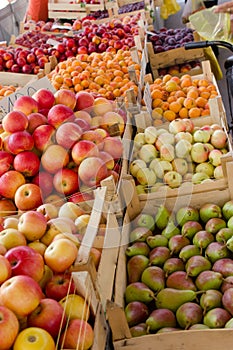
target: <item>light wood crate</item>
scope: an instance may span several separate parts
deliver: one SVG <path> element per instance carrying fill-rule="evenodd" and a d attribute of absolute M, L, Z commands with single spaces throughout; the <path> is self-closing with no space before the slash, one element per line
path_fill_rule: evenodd
<path fill-rule="evenodd" d="M 117 266 L 115 283 L 114 288 L 114 298 L 107 301 L 107 318 L 112 332 L 113 344 L 115 350 L 149 350 L 153 349 L 174 350 L 181 350 L 185 349 L 196 350 L 209 348 L 213 350 L 226 350 L 231 348 L 232 340 L 232 329 L 227 329 L 193 330 L 188 330 L 146 335 L 138 337 L 132 337 L 127 322 L 124 311 L 125 304 L 124 301 L 124 294 L 127 283 L 126 258 L 125 251 L 129 244 L 129 235 L 131 231 L 131 226 L 132 222 L 141 212 L 155 215 L 160 203 L 156 199 L 149 202 L 147 207 L 142 207 L 136 195 L 133 195 L 133 186 L 131 183 L 131 201 L 127 205 L 127 211 L 124 220 L 122 232 L 122 237 Z M 229 200 L 233 198 L 232 193 L 226 185 L 225 188 L 212 191 L 206 188 L 204 192 L 184 197 L 165 198 L 163 204 L 171 211 L 175 211 L 184 206 L 189 205 L 199 209 L 204 203 L 214 203 L 222 206 Z M 130 179 L 125 176 L 125 185 L 122 189 L 130 191 Z M 233 163 L 230 164 L 232 169 Z"/>
<path fill-rule="evenodd" d="M 77 19 L 77 18 L 81 19 L 91 13 L 100 10 L 104 10 L 104 4 L 103 0 L 100 1 L 100 4 L 82 4 L 72 3 L 71 4 L 69 0 L 49 0 L 48 5 L 48 17 L 52 19 L 53 18 L 73 19 Z"/>

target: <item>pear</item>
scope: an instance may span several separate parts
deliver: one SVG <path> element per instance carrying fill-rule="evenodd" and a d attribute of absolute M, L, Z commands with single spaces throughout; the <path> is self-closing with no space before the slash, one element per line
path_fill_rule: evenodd
<path fill-rule="evenodd" d="M 181 226 L 182 226 L 188 221 L 199 221 L 199 213 L 197 209 L 190 206 L 186 206 L 181 208 L 177 211 L 176 216 L 177 223 Z"/>
<path fill-rule="evenodd" d="M 230 200 L 226 202 L 225 203 L 222 208 L 222 213 L 225 219 L 228 220 L 233 216 L 233 200 Z"/>
<path fill-rule="evenodd" d="M 150 230 L 153 231 L 155 226 L 154 217 L 152 215 L 145 213 L 140 213 L 134 220 L 134 225 L 137 227 L 145 227 Z"/>
<path fill-rule="evenodd" d="M 189 239 L 184 236 L 180 235 L 176 235 L 172 237 L 171 237 L 168 243 L 168 248 L 170 249 L 171 255 L 175 255 L 179 254 L 180 250 L 185 246 L 189 245 L 190 243 Z"/>
<path fill-rule="evenodd" d="M 214 271 L 221 273 L 224 278 L 233 275 L 233 260 L 229 258 L 223 258 L 218 260 L 213 264 L 212 269 Z"/>
<path fill-rule="evenodd" d="M 227 247 L 229 251 L 233 252 L 233 237 L 232 237 L 228 239 L 226 243 L 226 247 Z"/>
<path fill-rule="evenodd" d="M 190 327 L 189 326 L 189 330 L 196 330 L 209 329 L 209 327 L 201 323 L 202 324 L 196 323 L 198 324 L 195 324 Z"/>
<path fill-rule="evenodd" d="M 211 233 L 216 234 L 220 229 L 228 227 L 224 219 L 218 218 L 211 218 L 206 222 L 205 229 L 206 231 Z"/>
<path fill-rule="evenodd" d="M 141 278 L 141 282 L 142 282 L 148 286 L 149 288 L 155 292 L 157 292 L 164 288 L 165 286 L 165 274 L 162 268 L 161 268 L 157 266 L 148 266 L 143 272 Z"/>
<path fill-rule="evenodd" d="M 210 243 L 215 241 L 214 235 L 204 230 L 201 231 L 197 232 L 193 238 L 193 244 L 200 248 L 202 253 L 202 250 L 206 248 Z"/>
<path fill-rule="evenodd" d="M 146 242 L 134 242 L 133 244 L 127 247 L 125 252 L 126 256 L 131 257 L 137 255 L 143 255 L 148 256 L 150 251 L 150 249 Z"/>
<path fill-rule="evenodd" d="M 191 326 L 197 323 L 202 323 L 203 313 L 202 309 L 200 305 L 193 302 L 186 302 L 179 307 L 176 312 L 176 318 L 178 323 L 180 327 L 184 329 L 188 329 Z"/>
<path fill-rule="evenodd" d="M 176 319 L 175 315 L 171 310 L 163 308 L 164 309 L 157 309 L 153 310 L 147 319 L 146 322 L 148 328 L 147 328 L 150 333 L 153 333 L 157 331 L 162 328 L 167 327 L 176 327 Z"/>
<path fill-rule="evenodd" d="M 165 228 L 163 229 L 161 234 L 167 238 L 168 239 L 169 239 L 173 236 L 180 234 L 180 229 L 177 227 L 172 219 L 169 219 L 169 220 Z"/>
<path fill-rule="evenodd" d="M 205 224 L 209 219 L 214 218 L 221 218 L 222 216 L 222 212 L 221 207 L 215 204 L 211 203 L 207 203 L 203 205 L 202 205 L 200 209 L 199 210 L 200 218 Z"/>
<path fill-rule="evenodd" d="M 141 302 L 137 301 L 134 301 L 127 304 L 124 310 L 125 311 L 126 319 L 128 323 L 129 327 L 135 326 L 136 324 L 144 322 L 147 318 L 149 314 L 149 310 L 147 305 Z"/>
<path fill-rule="evenodd" d="M 130 332 L 132 337 L 137 337 L 145 335 L 147 335 L 147 327 L 146 323 L 140 323 L 134 326 L 130 327 Z"/>
<path fill-rule="evenodd" d="M 142 273 L 149 264 L 149 258 L 144 255 L 135 255 L 129 259 L 127 263 L 127 267 L 128 283 L 130 283 L 140 281 Z"/>
<path fill-rule="evenodd" d="M 140 282 L 133 282 L 135 283 L 128 284 L 125 291 L 125 298 L 126 304 L 127 304 L 133 301 L 140 301 L 146 304 L 149 304 L 154 298 L 154 292 L 145 285 L 144 283 Z"/>
<path fill-rule="evenodd" d="M 216 289 L 216 290 L 220 289 L 221 286 L 223 281 L 223 277 L 221 273 L 210 270 L 205 270 L 207 271 L 202 271 L 197 277 L 195 281 L 196 286 L 199 290 L 203 290 L 205 291 L 211 289 Z"/>
<path fill-rule="evenodd" d="M 226 227 L 227 228 L 223 228 L 218 231 L 215 237 L 215 238 L 217 242 L 223 243 L 225 244 L 229 238 L 233 237 L 233 229 Z"/>
<path fill-rule="evenodd" d="M 227 222 L 227 227 L 233 229 L 233 215 L 232 218 L 231 216 Z"/>
<path fill-rule="evenodd" d="M 227 289 L 232 288 L 233 288 L 233 276 L 229 276 L 223 279 L 223 283 L 221 285 L 221 292 L 224 293 Z"/>
<path fill-rule="evenodd" d="M 161 333 L 165 333 L 175 331 L 179 331 L 182 329 L 175 327 L 164 327 L 160 329 L 155 333 L 157 334 Z"/>
<path fill-rule="evenodd" d="M 145 242 L 147 237 L 152 235 L 152 231 L 145 227 L 136 227 L 130 232 L 129 236 L 129 240 L 130 242 L 141 241 Z"/>
<path fill-rule="evenodd" d="M 199 247 L 195 245 L 191 244 L 185 246 L 180 250 L 179 257 L 181 259 L 185 262 L 191 257 L 195 255 L 201 255 L 201 251 Z"/>
<path fill-rule="evenodd" d="M 181 233 L 181 234 L 189 239 L 192 239 L 197 232 L 203 230 L 203 228 L 201 224 L 197 221 L 188 221 L 182 226 Z"/>
<path fill-rule="evenodd" d="M 219 328 L 224 328 L 226 323 L 231 319 L 231 314 L 226 310 L 222 308 L 217 307 L 210 310 L 204 315 L 203 322 L 206 325 L 210 328 L 214 329 Z"/>
<path fill-rule="evenodd" d="M 205 251 L 205 257 L 206 257 L 213 263 L 218 260 L 223 258 L 227 258 L 230 257 L 230 252 L 228 247 L 222 243 L 216 242 L 211 242 L 207 247 Z M 233 247 L 233 244 L 232 245 Z"/>
<path fill-rule="evenodd" d="M 183 304 L 186 302 L 192 301 L 196 299 L 196 292 L 195 292 L 191 290 L 180 290 L 172 288 L 165 288 L 159 292 L 156 297 L 156 306 L 159 310 L 161 308 L 166 308 L 174 312 Z"/>
<path fill-rule="evenodd" d="M 170 216 L 170 212 L 164 205 L 160 205 L 156 214 L 155 219 L 155 223 L 158 228 L 162 230 L 167 226 Z"/>
<path fill-rule="evenodd" d="M 200 306 L 202 307 L 203 311 L 203 315 L 204 315 L 210 310 L 214 308 L 221 307 L 222 307 L 222 296 L 223 296 L 221 292 L 217 290 L 211 289 L 207 290 L 206 291 L 206 292 L 201 295 L 200 300 Z"/>
<path fill-rule="evenodd" d="M 233 318 L 232 318 L 226 323 L 224 328 L 233 328 Z"/>
<path fill-rule="evenodd" d="M 168 276 L 166 282 L 166 287 L 171 288 L 182 290 L 191 290 L 195 291 L 197 290 L 196 286 L 193 281 L 191 277 L 187 276 L 186 272 L 184 271 L 175 271 Z"/>
<path fill-rule="evenodd" d="M 184 271 L 185 267 L 183 262 L 180 258 L 176 257 L 171 257 L 173 258 L 168 258 L 165 262 L 163 266 L 163 271 L 164 269 L 165 275 L 166 277 L 172 273 L 176 271 Z"/>
<path fill-rule="evenodd" d="M 160 234 L 155 234 L 157 235 L 147 237 L 146 241 L 149 247 L 152 249 L 159 246 L 163 246 L 167 247 L 168 245 L 168 239 L 164 236 Z"/>
<path fill-rule="evenodd" d="M 233 302 L 232 304 L 233 296 L 233 288 L 230 288 L 228 289 L 223 293 L 222 302 L 224 308 L 233 316 Z"/>
<path fill-rule="evenodd" d="M 170 252 L 169 248 L 165 247 L 156 247 L 152 249 L 149 255 L 150 264 L 152 265 L 156 265 L 161 267 L 170 256 Z"/>
<path fill-rule="evenodd" d="M 187 262 L 185 266 L 187 276 L 196 277 L 203 271 L 212 269 L 211 268 L 211 262 L 203 256 L 195 255 L 196 256 L 192 256 Z"/>

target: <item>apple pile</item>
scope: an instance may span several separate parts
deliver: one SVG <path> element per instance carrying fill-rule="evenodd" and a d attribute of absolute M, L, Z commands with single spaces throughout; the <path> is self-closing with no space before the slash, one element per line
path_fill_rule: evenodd
<path fill-rule="evenodd" d="M 155 213 L 141 212 L 131 223 L 129 231 L 129 244 L 125 250 L 127 282 L 124 294 L 125 306 L 125 315 L 133 337 L 151 334 L 156 334 L 175 331 L 205 329 L 233 328 L 233 309 L 232 305 L 233 291 L 232 285 L 233 281 L 233 201 L 228 199 L 221 206 L 214 202 L 202 200 L 198 207 L 191 204 L 184 205 L 173 211 L 169 211 L 165 205 L 160 205 Z"/>
<path fill-rule="evenodd" d="M 85 200 L 92 196 L 92 191 L 99 185 L 101 180 L 111 175 L 118 180 L 123 149 L 122 137 L 126 121 L 126 114 L 112 102 L 103 97 L 95 97 L 90 93 L 83 91 L 76 93 L 70 90 L 60 89 L 54 95 L 51 91 L 42 88 L 34 93 L 33 96 L 21 96 L 14 103 L 13 110 L 4 116 L 2 120 L 2 129 L 0 135 L 1 146 L 0 155 L 1 162 L 0 171 L 0 209 L 2 216 L 20 211 L 25 211 L 37 208 L 44 202 L 57 199 L 61 204 L 63 200 L 75 201 Z"/>
<path fill-rule="evenodd" d="M 157 53 L 166 51 L 184 46 L 185 43 L 194 41 L 193 30 L 193 29 L 185 27 L 183 28 L 168 29 L 164 27 L 157 30 L 152 31 L 153 34 L 149 35 L 148 37 L 148 41 L 153 43 L 154 53 Z"/>
<path fill-rule="evenodd" d="M 176 119 L 168 124 L 168 129 L 151 126 L 146 127 L 144 131 L 136 134 L 134 138 L 134 144 L 133 159 L 130 165 L 130 174 L 135 178 L 138 193 L 144 193 L 157 190 L 160 186 L 165 185 L 174 188 L 180 187 L 185 182 L 189 182 L 194 185 L 216 180 L 223 178 L 223 173 L 221 161 L 221 157 L 228 152 L 228 138 L 226 133 L 219 124 L 206 125 L 199 127 L 195 127 L 191 119 Z"/>

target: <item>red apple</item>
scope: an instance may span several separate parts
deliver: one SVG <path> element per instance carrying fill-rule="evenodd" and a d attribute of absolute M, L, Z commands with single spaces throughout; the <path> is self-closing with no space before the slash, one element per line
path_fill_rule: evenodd
<path fill-rule="evenodd" d="M 64 272 L 72 266 L 77 257 L 78 250 L 75 244 L 70 239 L 66 238 L 62 238 L 62 239 L 52 241 L 49 245 L 45 251 L 44 256 L 45 263 L 52 269 L 52 271 L 59 273 Z"/>
<path fill-rule="evenodd" d="M 48 123 L 54 127 L 56 128 L 64 122 L 72 121 L 76 118 L 72 109 L 62 104 L 56 104 L 49 110 L 47 118 L 48 118 Z"/>
<path fill-rule="evenodd" d="M 111 129 L 113 129 L 112 131 L 117 133 L 118 135 L 122 135 L 124 131 L 125 125 L 125 123 L 123 117 L 119 114 L 113 111 L 112 112 L 108 112 L 103 115 L 102 118 L 100 127 L 106 130 L 111 133 Z"/>
<path fill-rule="evenodd" d="M 78 171 L 79 176 L 82 182 L 86 185 L 90 187 L 96 186 L 99 185 L 100 181 L 107 177 L 107 168 L 105 162 L 101 159 L 97 157 L 88 157 L 83 160 L 80 165 Z"/>
<path fill-rule="evenodd" d="M 73 159 L 75 163 L 79 165 L 85 158 L 94 156 L 98 157 L 99 153 L 99 151 L 98 147 L 94 142 L 87 140 L 81 140 L 77 142 L 76 142 L 72 148 L 71 153 L 72 159 Z"/>
<path fill-rule="evenodd" d="M 51 298 L 56 300 L 59 301 L 65 297 L 66 297 L 66 295 L 75 293 L 76 288 L 73 279 L 71 278 L 71 274 L 67 273 L 56 273 L 58 274 L 54 274 L 50 281 L 46 284 L 45 289 L 45 294 L 47 298 Z"/>
<path fill-rule="evenodd" d="M 18 230 L 23 233 L 27 240 L 29 241 L 33 241 L 38 240 L 43 236 L 46 231 L 47 227 L 47 221 L 44 215 L 38 211 L 30 210 L 25 212 L 24 212 L 20 217 L 18 221 Z"/>
<path fill-rule="evenodd" d="M 78 110 L 80 111 L 76 111 L 75 114 L 76 119 L 79 118 L 80 118 L 87 121 L 89 125 L 90 123 L 91 125 L 91 120 L 92 118 L 90 114 L 91 113 L 86 112 L 88 111 L 82 110 Z"/>
<path fill-rule="evenodd" d="M 79 181 L 77 172 L 73 171 L 72 169 L 64 168 L 59 170 L 55 173 L 53 181 L 53 185 L 56 191 L 65 195 L 66 196 L 78 191 L 79 185 Z"/>
<path fill-rule="evenodd" d="M 44 203 L 35 210 L 42 214 L 44 214 L 43 215 L 47 222 L 48 221 L 53 218 L 56 218 L 58 215 L 58 209 L 54 204 L 50 203 Z"/>
<path fill-rule="evenodd" d="M 14 102 L 13 109 L 15 111 L 19 111 L 23 112 L 26 115 L 28 115 L 32 113 L 40 111 L 39 110 L 39 106 L 37 101 L 30 96 L 29 96 L 23 95 L 25 96 L 21 96 Z"/>
<path fill-rule="evenodd" d="M 112 156 L 108 153 L 104 151 L 100 151 L 99 156 L 105 163 L 108 170 L 112 170 L 114 167 L 115 166 L 115 162 Z"/>
<path fill-rule="evenodd" d="M 4 131 L 11 133 L 13 133 L 19 131 L 23 131 L 27 129 L 28 125 L 28 119 L 26 115 L 23 112 L 19 111 L 11 111 L 4 116 L 2 120 L 2 125 L 4 129 Z"/>
<path fill-rule="evenodd" d="M 94 198 L 93 194 L 86 192 L 78 192 L 73 194 L 69 197 L 68 201 L 75 203 L 75 204 L 84 202 L 93 200 Z"/>
<path fill-rule="evenodd" d="M 66 323 L 66 318 L 63 307 L 59 303 L 59 302 L 53 299 L 49 298 L 43 298 L 40 302 L 34 311 L 28 316 L 27 323 L 28 327 L 38 327 L 46 330 L 53 338 L 57 337 L 60 331 L 62 331 Z"/>
<path fill-rule="evenodd" d="M 12 272 L 11 268 L 11 264 L 10 263 L 6 257 L 2 255 L 0 255 L 0 285 L 4 282 L 11 277 Z M 1 321 L 0 323 L 1 325 Z"/>
<path fill-rule="evenodd" d="M 38 283 L 34 279 L 29 276 L 23 275 L 17 275 L 19 276 L 14 276 L 10 278 L 3 283 L 0 288 L 1 296 L 1 304 L 6 307 L 7 307 L 18 315 L 23 317 L 28 315 L 38 306 L 43 294 L 41 289 Z"/>
<path fill-rule="evenodd" d="M 14 312 L 13 312 L 8 308 L 4 306 L 0 306 L 0 340 L 1 338 L 0 349 L 2 350 L 9 349 L 12 347 L 17 335 L 18 335 L 19 331 L 19 322 Z"/>
<path fill-rule="evenodd" d="M 93 111 L 96 114 L 94 115 L 99 115 L 103 116 L 104 114 L 108 112 L 112 112 L 113 110 L 113 106 L 111 102 L 107 99 L 104 97 L 97 97 L 95 100 L 94 98 Z"/>
<path fill-rule="evenodd" d="M 42 204 L 42 197 L 40 187 L 35 184 L 31 183 L 26 183 L 17 188 L 16 192 L 15 193 L 15 199 L 14 197 L 16 207 L 20 210 L 24 211 L 29 210 L 33 210 L 35 209 Z"/>
<path fill-rule="evenodd" d="M 77 344 L 79 345 L 79 349 L 87 350 L 90 349 L 94 341 L 94 334 L 93 330 L 91 326 L 87 321 L 79 319 L 74 319 L 69 322 L 67 329 L 63 332 L 61 336 L 60 343 L 65 348 L 70 349 L 74 348 L 73 349 L 77 348 Z"/>
<path fill-rule="evenodd" d="M 118 137 L 112 137 L 108 136 L 110 137 L 106 137 L 103 142 L 103 151 L 104 151 L 110 154 L 114 159 L 118 159 L 122 157 L 123 151 L 123 147 L 122 140 Z"/>
<path fill-rule="evenodd" d="M 10 135 L 7 142 L 8 148 L 11 153 L 16 154 L 17 154 L 23 151 L 27 151 L 32 150 L 32 149 L 34 146 L 34 140 L 32 136 L 29 132 L 25 131 L 20 131 L 10 134 Z"/>
<path fill-rule="evenodd" d="M 56 130 L 52 125 L 48 125 L 44 124 L 45 125 L 40 125 L 37 127 L 35 129 L 32 135 L 34 142 L 35 148 L 42 152 L 46 150 L 49 145 L 53 144 L 53 139 L 55 136 L 55 130 Z"/>
<path fill-rule="evenodd" d="M 92 107 L 94 103 L 94 98 L 90 93 L 83 91 L 81 91 L 76 93 L 76 104 L 75 109 L 76 111 L 86 109 Z"/>
<path fill-rule="evenodd" d="M 33 183 L 39 186 L 41 190 L 42 196 L 44 198 L 48 197 L 52 192 L 53 190 L 53 178 L 52 174 L 49 173 L 44 171 L 40 171 L 32 180 L 32 184 Z"/>
<path fill-rule="evenodd" d="M 26 183 L 25 177 L 19 172 L 15 170 L 9 170 L 0 177 L 0 195 L 3 197 L 11 199 L 14 199 L 16 191 L 20 186 Z"/>
<path fill-rule="evenodd" d="M 42 256 L 32 248 L 28 246 L 17 246 L 19 247 L 14 247 L 8 250 L 5 256 L 8 260 L 11 265 L 12 276 L 22 275 L 26 275 L 32 277 L 35 281 L 39 282 L 43 276 L 44 270 L 44 261 Z"/>
<path fill-rule="evenodd" d="M 76 95 L 74 91 L 66 89 L 60 89 L 56 91 L 54 95 L 55 99 L 55 104 L 61 104 L 65 105 L 73 110 L 74 110 L 76 103 Z"/>
<path fill-rule="evenodd" d="M 69 161 L 69 154 L 67 150 L 63 147 L 59 145 L 55 144 L 49 146 L 42 155 L 41 159 L 41 163 L 45 171 L 47 171 L 50 173 L 54 174 L 59 170 L 67 165 Z"/>
<path fill-rule="evenodd" d="M 80 126 L 78 125 L 74 122 L 68 122 L 63 124 L 62 124 L 57 128 L 56 135 L 56 141 L 57 143 L 65 148 L 69 149 L 80 139 L 83 132 Z"/>
<path fill-rule="evenodd" d="M 94 130 L 88 130 L 84 132 L 83 132 L 82 136 L 82 140 L 88 140 L 93 142 L 97 145 L 99 149 L 102 149 L 103 147 L 103 137 L 98 131 Z"/>
<path fill-rule="evenodd" d="M 40 160 L 38 156 L 32 151 L 24 151 L 17 154 L 14 159 L 13 164 L 15 170 L 21 172 L 24 176 L 29 177 L 35 176 L 38 172 L 40 167 Z"/>
<path fill-rule="evenodd" d="M 45 88 L 41 88 L 35 92 L 32 96 L 37 102 L 38 104 L 39 111 L 45 109 L 50 109 L 55 103 L 55 98 L 53 92 Z"/>
<path fill-rule="evenodd" d="M 13 165 L 14 155 L 6 151 L 2 150 L 0 150 L 0 176 L 2 175 L 11 169 Z"/>
<path fill-rule="evenodd" d="M 85 120 L 81 118 L 76 118 L 74 121 L 75 124 L 79 125 L 82 130 L 82 131 L 86 131 L 90 129 L 90 124 Z"/>
<path fill-rule="evenodd" d="M 28 125 L 27 130 L 31 135 L 37 127 L 41 125 L 47 124 L 47 117 L 41 113 L 32 113 L 27 117 L 28 119 Z"/>

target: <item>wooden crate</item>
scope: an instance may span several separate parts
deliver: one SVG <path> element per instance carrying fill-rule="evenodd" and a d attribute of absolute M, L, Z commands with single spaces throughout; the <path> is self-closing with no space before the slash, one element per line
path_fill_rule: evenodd
<path fill-rule="evenodd" d="M 115 350 L 139 350 L 143 349 L 148 350 L 152 349 L 177 350 L 189 349 L 194 350 L 210 348 L 214 350 L 226 349 L 231 348 L 232 338 L 232 331 L 229 329 L 198 330 L 193 331 L 189 330 L 179 331 L 160 334 L 153 334 L 137 337 L 132 337 L 126 319 L 124 311 L 125 304 L 124 301 L 124 294 L 127 283 L 126 258 L 125 251 L 129 243 L 129 235 L 131 231 L 131 226 L 132 222 L 141 212 L 155 215 L 160 203 L 156 199 L 149 202 L 147 206 L 142 208 L 141 204 L 137 198 L 137 196 L 133 196 L 133 187 L 130 188 L 130 179 L 125 176 L 125 185 L 123 189 L 131 192 L 131 201 L 126 203 L 127 209 L 123 224 L 121 245 L 119 253 L 114 290 L 114 298 L 107 303 L 107 317 L 112 333 L 113 345 Z M 163 204 L 171 211 L 175 211 L 184 206 L 189 205 L 199 209 L 204 203 L 214 203 L 223 206 L 224 203 L 232 198 L 232 191 L 226 186 L 225 188 L 213 191 L 209 191 L 208 186 L 202 194 L 192 194 L 192 196 L 187 195 L 186 198 L 182 197 L 164 198 Z M 230 163 L 232 169 L 233 163 Z M 221 340 L 224 339 L 224 344 Z"/>
<path fill-rule="evenodd" d="M 103 0 L 101 0 L 100 4 L 82 4 L 72 3 L 71 4 L 69 0 L 49 0 L 48 5 L 48 17 L 52 19 L 53 18 L 75 19 L 77 19 L 77 18 L 81 19 L 91 13 L 100 10 L 104 10 L 104 4 Z"/>

